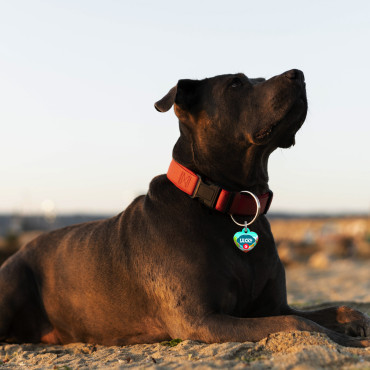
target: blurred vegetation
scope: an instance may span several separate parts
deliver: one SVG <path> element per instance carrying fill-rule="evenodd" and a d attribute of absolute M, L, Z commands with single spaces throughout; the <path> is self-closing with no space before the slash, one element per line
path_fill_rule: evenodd
<path fill-rule="evenodd" d="M 0 264 L 1 264 L 11 255 L 17 251 L 20 247 L 20 241 L 19 234 L 15 232 L 10 231 L 5 234 L 5 236 L 1 239 L 0 240 Z"/>
<path fill-rule="evenodd" d="M 328 268 L 334 260 L 347 258 L 370 259 L 370 221 L 368 217 L 358 217 L 350 218 L 343 217 L 339 218 L 305 219 L 288 220 L 276 219 L 271 221 L 271 226 L 280 257 L 286 267 L 301 264 L 307 264 L 312 267 L 319 268 Z"/>

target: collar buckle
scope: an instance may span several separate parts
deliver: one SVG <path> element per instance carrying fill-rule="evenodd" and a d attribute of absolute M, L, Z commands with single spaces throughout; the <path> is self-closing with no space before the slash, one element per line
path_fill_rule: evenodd
<path fill-rule="evenodd" d="M 201 178 L 200 176 L 196 174 L 196 175 L 198 179 L 198 180 L 195 187 L 193 192 L 192 195 L 189 196 L 192 198 L 193 198 L 197 197 L 197 193 L 200 185 L 202 182 Z"/>
<path fill-rule="evenodd" d="M 194 198 L 199 198 L 199 201 L 211 208 L 214 208 L 221 190 L 222 189 L 218 186 L 214 184 L 207 184 L 203 181 L 202 180 L 200 176 L 198 174 L 198 181 L 196 185 L 193 194 L 189 197 Z"/>

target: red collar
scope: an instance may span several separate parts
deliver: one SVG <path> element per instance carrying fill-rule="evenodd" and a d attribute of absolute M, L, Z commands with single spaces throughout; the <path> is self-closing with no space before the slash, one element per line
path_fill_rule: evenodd
<path fill-rule="evenodd" d="M 192 198 L 197 198 L 203 203 L 209 207 L 224 213 L 235 215 L 254 216 L 256 212 L 256 205 L 253 197 L 248 194 L 228 191 L 212 183 L 202 181 L 201 177 L 172 159 L 172 160 L 167 173 L 167 178 L 178 188 L 189 195 Z M 273 193 L 271 191 L 258 196 L 261 207 L 260 213 L 266 214 L 272 201 Z"/>

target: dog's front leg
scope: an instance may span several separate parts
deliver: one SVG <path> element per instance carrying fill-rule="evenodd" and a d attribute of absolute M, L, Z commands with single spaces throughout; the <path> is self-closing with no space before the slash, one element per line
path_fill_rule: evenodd
<path fill-rule="evenodd" d="M 349 307 L 343 306 L 333 307 L 311 311 L 304 311 L 296 310 L 290 307 L 283 313 L 299 316 L 312 321 L 324 327 L 340 333 L 344 333 L 351 336 L 370 337 L 370 318 L 369 316 Z"/>
<path fill-rule="evenodd" d="M 197 320 L 181 320 L 177 321 L 177 325 L 172 325 L 169 331 L 172 338 L 177 338 L 197 340 L 209 343 L 233 341 L 240 342 L 251 341 L 256 342 L 266 337 L 270 334 L 278 332 L 295 330 L 326 333 L 333 341 L 345 346 L 362 347 L 370 347 L 370 338 L 353 338 L 343 334 L 325 328 L 308 319 L 294 315 L 277 316 L 257 318 L 239 318 L 221 314 L 211 314 L 202 320 L 197 322 Z"/>

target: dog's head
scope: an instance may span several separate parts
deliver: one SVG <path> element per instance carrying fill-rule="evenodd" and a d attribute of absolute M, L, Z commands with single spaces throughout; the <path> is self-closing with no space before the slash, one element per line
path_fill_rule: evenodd
<path fill-rule="evenodd" d="M 168 111 L 174 104 L 174 110 L 180 122 L 181 140 L 190 143 L 193 158 L 199 162 L 211 165 L 216 161 L 223 163 L 226 167 L 231 158 L 237 162 L 245 159 L 248 152 L 262 149 L 270 153 L 278 147 L 287 148 L 295 143 L 295 135 L 305 120 L 307 109 L 307 103 L 304 76 L 300 70 L 292 70 L 266 80 L 261 78 L 249 78 L 243 74 L 223 75 L 201 80 L 181 80 L 160 100 L 155 104 L 155 108 L 161 112 Z"/>

